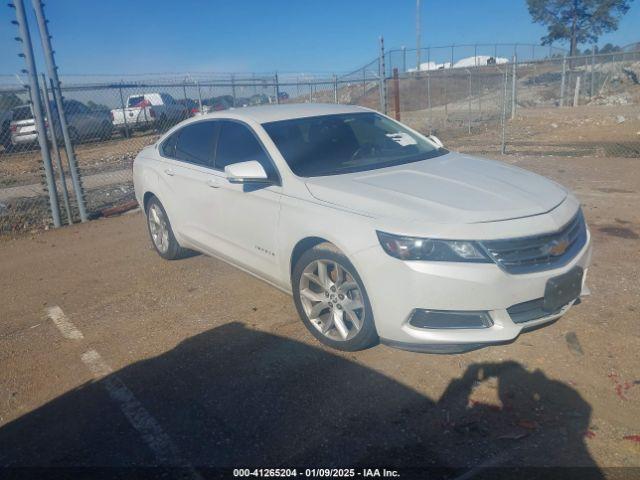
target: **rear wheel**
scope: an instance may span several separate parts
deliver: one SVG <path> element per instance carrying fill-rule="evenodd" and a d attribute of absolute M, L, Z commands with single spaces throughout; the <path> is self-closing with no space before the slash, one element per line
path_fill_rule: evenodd
<path fill-rule="evenodd" d="M 295 305 L 303 322 L 308 329 L 321 343 L 340 350 L 353 351 L 364 349 L 376 344 L 378 340 L 371 307 L 364 285 L 353 265 L 346 257 L 330 243 L 323 243 L 304 253 L 297 262 L 293 270 L 292 281 Z"/>
<path fill-rule="evenodd" d="M 165 210 L 159 200 L 155 196 L 148 202 L 146 210 L 148 231 L 155 249 L 162 258 L 169 260 L 177 259 L 182 257 L 188 252 L 179 245 L 173 233 L 172 228 Z"/>
<path fill-rule="evenodd" d="M 110 140 L 112 136 L 113 129 L 113 125 L 109 122 L 103 122 L 101 125 L 99 138 L 103 141 Z"/>

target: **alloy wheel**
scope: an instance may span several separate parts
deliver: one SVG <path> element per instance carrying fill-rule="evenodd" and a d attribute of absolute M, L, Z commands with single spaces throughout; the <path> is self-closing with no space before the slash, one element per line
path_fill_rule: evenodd
<path fill-rule="evenodd" d="M 356 336 L 363 326 L 365 314 L 364 301 L 361 287 L 350 272 L 338 262 L 326 260 L 316 260 L 307 265 L 300 278 L 299 287 L 300 299 L 306 315 L 313 326 L 326 337 L 338 341 L 347 341 Z"/>

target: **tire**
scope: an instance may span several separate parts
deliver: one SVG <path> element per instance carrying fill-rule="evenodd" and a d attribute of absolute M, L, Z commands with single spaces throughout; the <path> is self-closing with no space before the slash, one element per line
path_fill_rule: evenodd
<path fill-rule="evenodd" d="M 113 127 L 111 123 L 109 122 L 103 122 L 101 126 L 101 129 L 99 139 L 103 141 L 106 141 L 111 139 L 113 131 Z"/>
<path fill-rule="evenodd" d="M 147 203 L 146 208 L 147 226 L 151 241 L 155 249 L 160 256 L 167 260 L 172 260 L 181 258 L 187 254 L 188 250 L 182 248 L 178 243 L 175 237 L 168 217 L 164 208 L 161 203 L 156 197 L 152 197 Z"/>
<path fill-rule="evenodd" d="M 355 351 L 368 348 L 378 343 L 378 339 L 372 309 L 363 283 L 355 268 L 348 258 L 330 243 L 322 243 L 302 254 L 294 266 L 292 274 L 292 287 L 295 305 L 301 319 L 311 334 L 323 344 L 342 351 Z M 321 273 L 322 268 L 327 274 Z"/>

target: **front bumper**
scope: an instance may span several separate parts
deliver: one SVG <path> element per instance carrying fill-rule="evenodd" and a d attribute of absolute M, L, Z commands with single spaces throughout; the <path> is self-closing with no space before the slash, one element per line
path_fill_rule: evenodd
<path fill-rule="evenodd" d="M 587 232 L 587 240 L 584 246 L 570 262 L 560 268 L 526 274 L 509 274 L 495 264 L 403 261 L 390 257 L 377 245 L 354 255 L 354 262 L 365 284 L 373 311 L 377 330 L 382 342 L 405 349 L 447 353 L 472 350 L 486 345 L 512 342 L 523 331 L 535 328 L 553 321 L 563 315 L 572 306 L 573 301 L 552 314 L 519 323 L 514 322 L 507 309 L 516 305 L 544 297 L 547 280 L 567 272 L 578 265 L 584 269 L 582 295 L 586 294 L 585 280 L 591 257 L 591 236 Z M 437 329 L 417 328 L 408 323 L 414 309 L 469 311 L 487 311 L 493 322 L 492 326 L 479 329 Z"/>

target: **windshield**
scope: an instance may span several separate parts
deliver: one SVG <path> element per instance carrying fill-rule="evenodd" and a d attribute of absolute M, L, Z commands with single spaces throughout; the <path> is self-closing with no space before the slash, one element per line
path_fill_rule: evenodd
<path fill-rule="evenodd" d="M 19 121 L 31 119 L 33 118 L 30 107 L 28 106 L 20 106 L 22 107 L 17 107 L 13 109 L 12 116 L 13 121 Z"/>
<path fill-rule="evenodd" d="M 363 171 L 419 161 L 448 153 L 445 149 L 438 149 L 429 142 L 414 134 L 398 123 L 375 113 L 363 113 L 341 114 L 311 117 L 266 123 L 263 126 L 282 154 L 292 171 L 298 176 L 307 177 L 331 175 Z"/>

